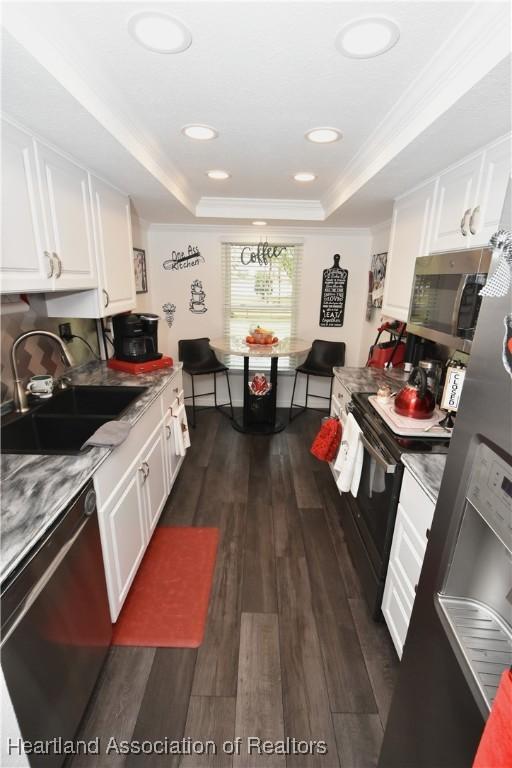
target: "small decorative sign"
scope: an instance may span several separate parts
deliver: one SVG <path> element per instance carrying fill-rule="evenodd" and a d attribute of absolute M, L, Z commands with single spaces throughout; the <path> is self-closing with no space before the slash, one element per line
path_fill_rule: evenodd
<path fill-rule="evenodd" d="M 144 249 L 133 248 L 134 267 L 136 294 L 147 293 L 148 291 L 146 264 L 146 257 Z"/>
<path fill-rule="evenodd" d="M 162 307 L 167 324 L 171 328 L 174 322 L 176 309 L 176 305 L 172 303 L 165 303 Z"/>
<path fill-rule="evenodd" d="M 348 270 L 344 269 L 340 267 L 340 255 L 335 253 L 333 266 L 323 271 L 320 317 L 319 323 L 321 327 L 343 327 L 348 275 Z"/>
<path fill-rule="evenodd" d="M 455 366 L 448 366 L 441 404 L 441 408 L 450 412 L 457 412 L 463 387 L 466 371 L 465 367 Z"/>
<path fill-rule="evenodd" d="M 164 261 L 162 266 L 166 270 L 174 270 L 176 271 L 189 268 L 194 267 L 204 262 L 204 258 L 201 254 L 197 246 L 189 245 L 186 253 L 183 251 L 172 251 L 171 258 Z"/>
<path fill-rule="evenodd" d="M 277 259 L 283 252 L 287 250 L 287 246 L 271 246 L 267 241 L 258 243 L 256 248 L 252 245 L 248 245 L 243 247 L 240 254 L 240 261 L 245 266 L 252 264 L 258 264 L 262 266 L 268 266 L 273 259 Z"/>
<path fill-rule="evenodd" d="M 191 285 L 191 298 L 189 304 L 190 311 L 195 314 L 202 314 L 206 312 L 207 308 L 205 305 L 205 301 L 206 295 L 203 289 L 202 281 L 198 280 L 194 280 Z"/>

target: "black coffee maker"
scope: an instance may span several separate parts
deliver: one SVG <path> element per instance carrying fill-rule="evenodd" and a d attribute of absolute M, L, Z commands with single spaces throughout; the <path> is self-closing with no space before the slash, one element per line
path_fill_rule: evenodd
<path fill-rule="evenodd" d="M 113 325 L 115 358 L 118 360 L 137 363 L 146 362 L 160 359 L 163 354 L 158 352 L 158 315 L 147 313 L 140 314 L 126 313 L 113 316 L 112 321 Z"/>

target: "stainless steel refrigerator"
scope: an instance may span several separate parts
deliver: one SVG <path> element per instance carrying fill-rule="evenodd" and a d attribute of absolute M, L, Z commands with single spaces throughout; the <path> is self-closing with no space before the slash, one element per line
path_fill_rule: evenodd
<path fill-rule="evenodd" d="M 378 764 L 379 768 L 470 768 L 502 671 L 512 664 L 512 378 L 504 362 L 505 320 L 512 321 L 512 298 L 510 290 L 506 296 L 483 299 L 453 436 L 431 530 L 425 558 Z M 510 184 L 501 226 L 510 231 Z M 491 266 L 491 276 L 496 267 L 496 257 Z"/>

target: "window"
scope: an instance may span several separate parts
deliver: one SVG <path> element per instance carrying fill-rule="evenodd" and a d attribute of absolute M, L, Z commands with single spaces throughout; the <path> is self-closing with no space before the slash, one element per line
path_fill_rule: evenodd
<path fill-rule="evenodd" d="M 268 328 L 280 339 L 296 336 L 297 315 L 300 273 L 302 257 L 302 245 L 293 244 L 223 243 L 222 249 L 225 297 L 224 316 L 224 331 L 226 335 L 246 337 L 251 329 L 257 325 Z M 231 368 L 243 368 L 243 361 L 241 357 L 232 356 L 228 358 L 227 363 Z M 293 367 L 292 358 L 280 358 L 279 367 L 281 371 Z M 270 367 L 270 358 L 260 358 L 257 365 L 263 369 Z"/>

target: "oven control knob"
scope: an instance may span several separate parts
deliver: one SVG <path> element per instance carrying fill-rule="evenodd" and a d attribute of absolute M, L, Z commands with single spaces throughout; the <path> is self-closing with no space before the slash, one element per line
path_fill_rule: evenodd
<path fill-rule="evenodd" d="M 351 400 L 346 404 L 345 409 L 347 413 L 350 413 L 354 411 L 354 406 Z"/>
<path fill-rule="evenodd" d="M 96 506 L 96 496 L 95 491 L 91 489 L 87 494 L 85 498 L 84 505 L 84 515 L 91 516 L 95 512 Z"/>

